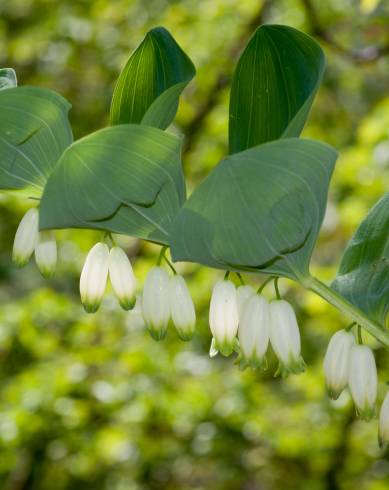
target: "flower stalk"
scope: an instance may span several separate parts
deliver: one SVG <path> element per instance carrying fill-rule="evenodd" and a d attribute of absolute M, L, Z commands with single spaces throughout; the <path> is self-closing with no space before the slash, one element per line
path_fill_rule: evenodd
<path fill-rule="evenodd" d="M 306 288 L 312 291 L 321 297 L 340 311 L 354 322 L 359 325 L 389 349 L 389 332 L 387 331 L 377 323 L 369 318 L 366 314 L 346 300 L 346 299 L 334 290 L 316 278 L 310 277 L 303 281 L 302 285 Z"/>

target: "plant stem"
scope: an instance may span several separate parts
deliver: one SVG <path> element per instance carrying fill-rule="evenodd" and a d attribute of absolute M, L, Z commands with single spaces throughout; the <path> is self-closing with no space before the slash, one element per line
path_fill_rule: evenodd
<path fill-rule="evenodd" d="M 274 281 L 274 286 L 276 294 L 277 301 L 278 300 L 282 299 L 281 298 L 281 297 L 278 286 L 278 282 L 279 278 L 277 276 Z"/>
<path fill-rule="evenodd" d="M 363 312 L 349 302 L 342 296 L 334 290 L 316 278 L 310 277 L 303 282 L 303 285 L 308 289 L 314 292 L 331 304 L 352 320 L 363 328 L 388 348 L 389 348 L 389 333 L 381 326 L 367 317 Z"/>

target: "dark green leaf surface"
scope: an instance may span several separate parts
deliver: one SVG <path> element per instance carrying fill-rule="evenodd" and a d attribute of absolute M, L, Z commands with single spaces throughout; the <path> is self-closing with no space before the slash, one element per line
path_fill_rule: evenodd
<path fill-rule="evenodd" d="M 304 125 L 324 71 L 325 61 L 324 55 L 319 45 L 310 37 L 290 27 L 275 25 L 264 25 L 257 29 L 240 58 L 234 74 L 231 88 L 229 130 L 230 153 L 235 153 L 257 145 L 283 137 L 298 137 Z"/>
<path fill-rule="evenodd" d="M 179 97 L 182 91 L 196 73 L 192 62 L 179 46 L 174 39 L 166 29 L 160 27 L 151 30 L 129 59 L 118 79 L 114 92 L 111 107 L 110 119 L 112 125 L 127 123 L 139 123 L 165 129 L 171 123 L 175 116 L 178 107 Z"/>
<path fill-rule="evenodd" d="M 245 271 L 260 271 L 282 275 L 297 279 L 307 277 L 310 258 L 325 211 L 328 187 L 337 155 L 334 149 L 322 143 L 294 138 L 280 140 L 259 146 L 228 157 L 217 166 L 186 202 L 173 224 L 170 242 L 173 259 L 196 262 L 216 268 Z"/>
<path fill-rule="evenodd" d="M 0 91 L 0 189 L 18 189 L 27 188 L 39 194 L 62 153 L 72 143 L 72 133 L 68 118 L 68 112 L 71 106 L 67 101 L 54 92 L 44 89 L 25 86 Z"/>
<path fill-rule="evenodd" d="M 40 206 L 40 228 L 96 228 L 130 235 L 161 243 L 166 243 L 171 222 L 185 198 L 185 187 L 180 160 L 181 140 L 177 137 L 155 128 L 138 125 L 119 125 L 98 131 L 76 142 L 66 150 L 47 183 Z"/>
<path fill-rule="evenodd" d="M 15 71 L 11 68 L 3 68 L 1 69 L 0 70 L 0 90 L 2 90 L 16 87 L 17 85 L 17 80 Z"/>
<path fill-rule="evenodd" d="M 384 326 L 389 310 L 389 193 L 386 193 L 382 198 L 370 211 L 357 230 L 347 247 L 342 258 L 337 277 L 331 286 L 352 303 L 372 318 Z"/>

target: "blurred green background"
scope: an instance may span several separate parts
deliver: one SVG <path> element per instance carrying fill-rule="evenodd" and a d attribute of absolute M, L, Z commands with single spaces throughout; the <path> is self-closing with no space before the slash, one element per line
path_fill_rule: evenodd
<path fill-rule="evenodd" d="M 210 290 L 222 273 L 188 264 L 178 265 L 187 278 L 197 306 L 198 324 L 194 340 L 183 344 L 172 330 L 165 341 L 156 344 L 144 330 L 138 316 L 120 311 L 112 293 L 108 291 L 98 315 L 84 315 L 78 296 L 78 278 L 87 249 L 102 235 L 86 231 L 65 231 L 58 233 L 61 261 L 55 279 L 43 281 L 33 263 L 19 271 L 10 262 L 13 237 L 18 223 L 30 202 L 4 194 L 0 195 L 0 488 L 6 490 L 102 489 L 107 490 L 179 489 L 246 490 L 314 490 L 335 489 L 383 490 L 389 487 L 389 453 L 380 451 L 376 441 L 377 421 L 366 423 L 357 420 L 347 392 L 335 404 L 326 398 L 321 365 L 330 335 L 348 322 L 318 297 L 282 280 L 282 292 L 295 306 L 301 327 L 304 357 L 308 366 L 306 373 L 283 380 L 273 378 L 276 362 L 271 356 L 269 372 L 239 371 L 232 358 L 208 358 L 210 335 L 207 320 Z M 116 77 L 131 52 L 150 28 L 160 24 L 168 28 L 197 66 L 198 75 L 185 92 L 173 130 L 186 135 L 184 166 L 190 191 L 226 153 L 229 85 L 236 58 L 255 27 L 263 22 L 288 24 L 315 36 L 327 54 L 327 71 L 304 135 L 326 141 L 341 150 L 332 184 L 328 210 L 311 269 L 325 281 L 333 279 L 343 248 L 363 216 L 389 186 L 389 2 L 376 0 L 275 0 L 267 3 L 256 0 L 1 0 L 0 5 L 0 66 L 15 67 L 20 83 L 44 86 L 60 92 L 74 105 L 70 115 L 76 139 L 107 124 L 110 100 Z M 124 237 L 119 239 L 131 256 L 140 284 L 156 259 L 157 247 Z M 370 339 L 380 370 L 380 401 L 389 375 L 389 355 Z M 262 278 L 245 276 L 248 282 L 258 284 Z M 269 298 L 273 295 L 270 285 L 265 292 Z"/>

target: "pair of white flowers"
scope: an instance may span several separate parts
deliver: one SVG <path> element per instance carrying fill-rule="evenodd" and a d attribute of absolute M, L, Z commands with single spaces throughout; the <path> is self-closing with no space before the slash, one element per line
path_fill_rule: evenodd
<path fill-rule="evenodd" d="M 164 339 L 171 319 L 179 335 L 182 340 L 190 340 L 194 333 L 196 321 L 196 316 L 194 304 L 184 278 L 180 275 L 176 274 L 170 277 L 165 269 L 159 266 L 155 266 L 149 272 L 146 278 L 143 291 L 142 302 L 142 312 L 145 323 L 151 334 L 154 339 L 159 340 Z"/>
<path fill-rule="evenodd" d="M 337 399 L 343 390 L 348 386 L 350 390 L 358 414 L 364 419 L 368 420 L 372 418 L 375 412 L 375 408 L 378 382 L 376 365 L 373 353 L 371 349 L 364 345 L 357 344 L 353 333 L 344 330 L 340 330 L 333 335 L 329 343 L 324 360 L 324 370 L 327 388 L 330 398 Z"/>
<path fill-rule="evenodd" d="M 262 368 L 266 367 L 266 353 L 270 342 L 279 362 L 279 368 L 277 372 L 284 376 L 290 373 L 301 373 L 305 367 L 301 354 L 301 342 L 299 329 L 294 311 L 290 304 L 284 300 L 279 299 L 268 302 L 262 295 L 256 294 L 252 286 L 241 286 L 237 289 L 230 280 L 222 280 L 215 284 L 212 295 L 209 316 L 210 327 L 213 337 L 211 348 L 211 356 L 219 351 L 226 356 L 230 355 L 234 350 L 238 350 L 241 367 L 249 366 Z"/>
<path fill-rule="evenodd" d="M 34 252 L 35 260 L 40 271 L 44 277 L 51 277 L 55 272 L 57 261 L 57 247 L 55 238 L 53 232 L 49 231 L 39 231 L 39 210 L 33 207 L 26 212 L 21 221 L 16 232 L 13 247 L 13 261 L 20 267 L 25 266 Z"/>
<path fill-rule="evenodd" d="M 126 310 L 130 310 L 134 307 L 136 299 L 136 280 L 131 263 L 125 252 L 119 246 L 113 246 L 110 250 L 107 244 L 100 242 L 92 247 L 87 256 L 80 277 L 80 290 L 81 300 L 85 309 L 88 313 L 92 313 L 96 312 L 100 305 L 105 291 L 108 275 L 113 289 L 117 297 L 122 308 Z"/>
<path fill-rule="evenodd" d="M 348 385 L 358 414 L 362 419 L 369 420 L 375 415 L 377 394 L 378 380 L 375 359 L 372 351 L 368 346 L 357 344 L 354 336 L 351 332 L 344 330 L 340 330 L 333 335 L 329 343 L 324 360 L 324 370 L 328 393 L 331 398 L 337 399 L 341 393 Z M 379 423 L 379 441 L 381 446 L 389 442 L 389 393 L 387 393 L 380 410 Z"/>

